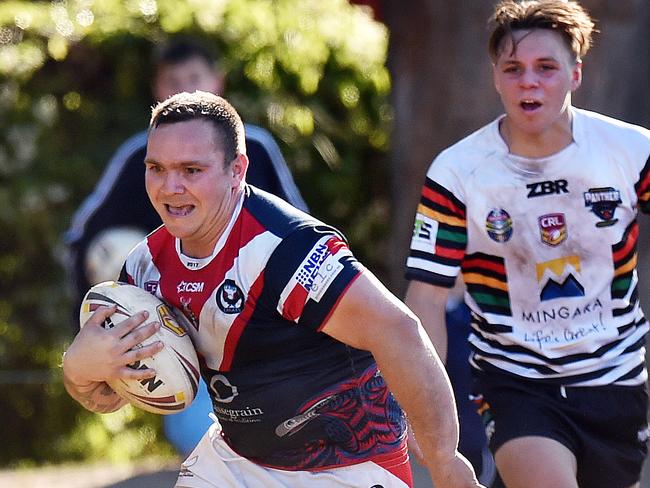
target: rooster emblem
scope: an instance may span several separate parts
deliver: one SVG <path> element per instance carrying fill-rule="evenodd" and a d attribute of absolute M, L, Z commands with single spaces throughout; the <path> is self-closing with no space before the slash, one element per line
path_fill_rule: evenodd
<path fill-rule="evenodd" d="M 221 311 L 227 314 L 235 314 L 239 313 L 243 310 L 244 300 L 244 294 L 237 284 L 232 279 L 226 279 L 220 286 L 217 291 L 216 296 L 217 304 Z"/>

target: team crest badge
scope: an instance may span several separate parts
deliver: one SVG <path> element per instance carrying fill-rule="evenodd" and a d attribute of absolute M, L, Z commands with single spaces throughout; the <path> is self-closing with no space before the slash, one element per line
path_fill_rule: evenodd
<path fill-rule="evenodd" d="M 511 238 L 513 231 L 513 226 L 511 217 L 504 209 L 492 209 L 489 213 L 486 219 L 486 231 L 491 239 L 497 242 L 506 242 Z"/>
<path fill-rule="evenodd" d="M 243 310 L 244 300 L 244 294 L 234 280 L 226 279 L 217 290 L 216 297 L 217 304 L 221 311 L 227 314 L 235 314 L 239 313 Z"/>
<path fill-rule="evenodd" d="M 154 295 L 155 295 L 157 291 L 159 286 L 159 282 L 157 281 L 146 281 L 144 284 L 144 289 L 148 292 Z"/>
<path fill-rule="evenodd" d="M 602 220 L 596 223 L 596 227 L 606 227 L 614 225 L 619 220 L 614 217 L 616 208 L 622 202 L 619 191 L 612 187 L 604 187 L 600 188 L 592 188 L 588 191 L 583 193 L 586 207 L 590 207 L 591 211 Z"/>
<path fill-rule="evenodd" d="M 567 229 L 565 217 L 563 213 L 544 214 L 538 218 L 538 223 L 542 242 L 551 246 L 557 246 L 566 240 L 567 236 Z"/>

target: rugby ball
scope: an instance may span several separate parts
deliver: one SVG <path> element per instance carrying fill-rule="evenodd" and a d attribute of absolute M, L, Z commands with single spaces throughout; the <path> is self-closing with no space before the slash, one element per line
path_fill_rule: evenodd
<path fill-rule="evenodd" d="M 159 340 L 165 344 L 164 348 L 153 356 L 130 364 L 130 368 L 138 369 L 151 368 L 156 369 L 156 377 L 144 380 L 118 380 L 108 381 L 109 386 L 122 397 L 137 407 L 154 413 L 166 415 L 180 412 L 189 406 L 197 394 L 200 375 L 198 358 L 190 337 L 181 325 L 172 308 L 150 293 L 138 287 L 120 282 L 108 281 L 93 285 L 83 298 L 79 316 L 81 328 L 97 308 L 103 306 L 117 305 L 117 310 L 102 325 L 107 329 L 111 328 L 140 311 L 149 311 L 148 322 L 159 321 L 161 326 L 157 332 L 135 347 L 142 347 Z"/>

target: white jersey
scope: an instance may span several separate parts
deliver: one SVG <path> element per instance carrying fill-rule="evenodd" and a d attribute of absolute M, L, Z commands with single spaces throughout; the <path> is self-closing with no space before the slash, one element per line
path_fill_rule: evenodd
<path fill-rule="evenodd" d="M 639 307 L 636 246 L 638 236 L 637 211 L 650 212 L 650 131 L 585 110 L 573 109 L 573 143 L 549 158 L 531 159 L 513 156 L 500 136 L 496 120 L 441 153 L 429 168 L 418 209 L 406 277 L 441 286 L 452 286 L 460 271 L 467 286 L 466 301 L 472 312 L 471 365 L 482 370 L 579 386 L 612 384 L 635 385 L 645 382 L 644 347 L 648 324 Z"/>

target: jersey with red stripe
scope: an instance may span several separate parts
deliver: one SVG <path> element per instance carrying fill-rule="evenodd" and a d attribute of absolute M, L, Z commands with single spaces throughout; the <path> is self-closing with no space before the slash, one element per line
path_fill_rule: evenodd
<path fill-rule="evenodd" d="M 639 306 L 636 247 L 638 238 L 637 211 L 650 212 L 650 131 L 591 112 L 572 108 L 573 142 L 558 153 L 542 159 L 529 159 L 512 155 L 499 133 L 499 118 L 441 153 L 430 166 L 421 196 L 407 266 L 407 278 L 447 287 L 452 286 L 460 271 L 467 288 L 466 301 L 472 312 L 471 365 L 482 370 L 550 382 L 583 386 L 612 384 L 635 385 L 645 382 L 644 347 L 648 324 Z"/>
<path fill-rule="evenodd" d="M 363 270 L 339 232 L 299 211 L 270 194 L 249 186 L 210 257 L 197 260 L 184 255 L 179 242 L 163 226 L 152 233 L 131 252 L 125 264 L 122 279 L 148 290 L 182 312 L 201 361 L 202 373 L 213 401 L 214 411 L 222 426 L 224 438 L 239 454 L 260 464 L 286 469 L 315 469 L 359 463 L 397 450 L 403 445 L 405 426 L 403 413 L 388 390 L 371 354 L 348 346 L 323 333 L 321 329 L 350 285 Z"/>

